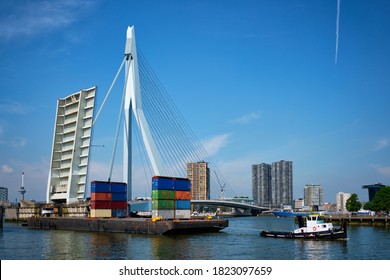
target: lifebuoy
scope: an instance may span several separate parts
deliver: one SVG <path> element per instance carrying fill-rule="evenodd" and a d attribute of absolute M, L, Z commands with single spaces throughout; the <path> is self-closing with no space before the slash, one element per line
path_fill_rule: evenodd
<path fill-rule="evenodd" d="M 312 229 L 314 230 L 312 231 L 316 231 L 316 229 L 317 229 L 314 225 Z"/>

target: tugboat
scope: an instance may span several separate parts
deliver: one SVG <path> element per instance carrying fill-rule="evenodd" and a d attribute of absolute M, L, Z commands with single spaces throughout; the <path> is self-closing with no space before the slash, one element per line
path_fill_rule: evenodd
<path fill-rule="evenodd" d="M 299 228 L 289 232 L 271 231 L 261 231 L 259 236 L 266 237 L 286 238 L 307 239 L 347 239 L 347 231 L 346 227 L 345 222 L 338 228 L 333 227 L 333 223 L 324 223 L 324 214 L 310 214 L 306 216 L 297 216 L 299 225 Z M 304 224 L 304 217 L 306 220 L 306 227 Z"/>

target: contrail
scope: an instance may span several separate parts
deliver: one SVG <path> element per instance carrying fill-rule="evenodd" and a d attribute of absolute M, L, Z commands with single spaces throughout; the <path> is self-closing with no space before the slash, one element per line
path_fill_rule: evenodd
<path fill-rule="evenodd" d="M 341 0 L 337 0 L 337 10 L 336 27 L 336 39 L 335 56 L 335 64 L 337 64 L 338 56 L 338 49 L 339 33 L 339 25 L 340 9 L 340 4 Z"/>

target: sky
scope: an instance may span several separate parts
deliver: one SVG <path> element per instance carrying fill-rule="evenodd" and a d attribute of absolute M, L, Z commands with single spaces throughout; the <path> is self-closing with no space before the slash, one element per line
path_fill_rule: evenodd
<path fill-rule="evenodd" d="M 337 192 L 357 193 L 361 201 L 367 201 L 368 196 L 362 185 L 379 183 L 390 185 L 390 78 L 390 2 L 386 0 L 367 1 L 363 0 L 273 0 L 241 1 L 235 0 L 97 1 L 58 0 L 54 1 L 5 0 L 0 2 L 0 186 L 9 188 L 9 201 L 20 200 L 21 172 L 25 174 L 26 199 L 45 200 L 51 153 L 57 99 L 93 86 L 98 86 L 97 106 L 99 107 L 123 59 L 127 26 L 135 26 L 137 44 L 187 122 L 209 152 L 236 194 L 252 196 L 251 165 L 286 160 L 293 161 L 294 198 L 302 197 L 305 184 L 319 184 L 323 186 L 325 202 L 335 203 Z M 119 86 L 112 95 L 102 114 L 99 128 L 94 137 L 95 150 L 91 165 L 91 174 L 97 178 L 104 172 L 108 172 L 113 135 L 121 92 Z M 143 195 L 141 174 L 134 177 L 134 196 Z"/>

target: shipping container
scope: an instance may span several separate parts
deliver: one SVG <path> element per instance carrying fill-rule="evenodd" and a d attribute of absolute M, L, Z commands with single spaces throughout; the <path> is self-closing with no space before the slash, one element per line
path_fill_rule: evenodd
<path fill-rule="evenodd" d="M 175 219 L 190 219 L 191 217 L 191 210 L 175 210 Z"/>
<path fill-rule="evenodd" d="M 153 190 L 152 193 L 152 199 L 167 199 L 171 200 L 175 199 L 175 191 L 171 190 Z"/>
<path fill-rule="evenodd" d="M 152 189 L 155 190 L 159 189 L 160 190 L 173 190 L 190 191 L 191 183 L 189 179 L 187 178 L 164 177 L 162 177 L 164 176 L 154 176 L 152 179 Z"/>
<path fill-rule="evenodd" d="M 152 190 L 174 190 L 174 182 L 173 178 L 167 177 L 162 177 L 156 176 L 152 178 Z"/>
<path fill-rule="evenodd" d="M 189 191 L 175 191 L 175 199 L 178 200 L 190 200 L 191 198 L 191 192 Z"/>
<path fill-rule="evenodd" d="M 127 193 L 112 193 L 112 201 L 127 201 Z"/>
<path fill-rule="evenodd" d="M 90 203 L 91 209 L 112 209 L 111 203 L 113 202 L 109 201 L 92 201 L 92 199 Z"/>
<path fill-rule="evenodd" d="M 91 214 L 90 216 L 94 218 L 110 218 L 112 214 L 112 213 L 111 209 L 91 209 Z"/>
<path fill-rule="evenodd" d="M 127 185 L 126 183 L 118 182 L 111 182 L 111 192 L 114 193 L 126 193 L 127 195 Z"/>
<path fill-rule="evenodd" d="M 112 209 L 112 217 L 126 217 L 127 215 L 127 209 Z"/>
<path fill-rule="evenodd" d="M 176 200 L 175 203 L 175 209 L 179 209 L 186 210 L 190 209 L 190 200 Z"/>
<path fill-rule="evenodd" d="M 112 201 L 111 204 L 111 209 L 127 209 L 128 203 L 127 205 L 127 201 Z"/>
<path fill-rule="evenodd" d="M 174 209 L 175 205 L 175 200 L 168 200 L 154 199 L 156 200 L 152 200 L 152 209 L 155 210 L 170 210 Z"/>
<path fill-rule="evenodd" d="M 93 192 L 92 192 L 91 195 L 91 201 L 111 201 L 112 199 L 112 194 L 110 193 Z"/>
<path fill-rule="evenodd" d="M 191 183 L 189 179 L 185 178 L 175 178 L 174 181 L 174 188 L 175 190 L 184 191 L 190 191 L 191 187 Z"/>
<path fill-rule="evenodd" d="M 111 185 L 109 183 L 105 182 L 98 182 L 96 181 L 91 183 L 91 193 L 110 193 L 111 191 Z"/>
<path fill-rule="evenodd" d="M 175 210 L 163 210 L 159 209 L 161 210 L 152 210 L 152 218 L 159 217 L 163 219 L 174 219 L 175 217 Z"/>

